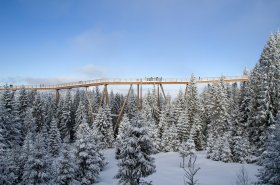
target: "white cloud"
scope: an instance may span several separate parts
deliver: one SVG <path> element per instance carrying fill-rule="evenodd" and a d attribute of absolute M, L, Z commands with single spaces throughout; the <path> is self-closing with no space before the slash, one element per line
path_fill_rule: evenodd
<path fill-rule="evenodd" d="M 88 78 L 105 78 L 106 75 L 105 74 L 106 72 L 104 68 L 96 66 L 92 64 L 90 64 L 80 67 L 78 67 L 76 71 L 81 74 Z"/>
<path fill-rule="evenodd" d="M 116 32 L 105 32 L 99 29 L 92 29 L 85 31 L 73 37 L 70 42 L 73 48 L 72 48 L 75 52 L 91 54 L 96 57 L 97 56 L 104 56 L 109 57 L 115 55 L 119 52 L 120 48 L 120 44 L 121 34 Z"/>

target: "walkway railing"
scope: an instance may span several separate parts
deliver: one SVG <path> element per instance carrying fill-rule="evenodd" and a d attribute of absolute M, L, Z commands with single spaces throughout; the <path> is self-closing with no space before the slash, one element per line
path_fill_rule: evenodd
<path fill-rule="evenodd" d="M 138 78 L 132 79 L 134 78 L 123 79 L 119 78 L 107 79 L 101 79 L 82 81 L 68 83 L 49 85 L 42 84 L 34 85 L 8 85 L 0 86 L 0 90 L 7 90 L 5 89 L 16 90 L 24 89 L 33 90 L 55 90 L 73 88 L 86 87 L 102 85 L 118 85 L 139 84 L 186 84 L 190 83 L 190 78 L 172 78 L 152 77 L 149 77 L 145 78 Z M 227 82 L 235 82 L 246 81 L 248 80 L 248 76 L 224 76 L 226 77 L 221 77 Z M 212 83 L 220 80 L 222 78 L 220 77 L 197 77 L 196 79 L 196 83 Z"/>

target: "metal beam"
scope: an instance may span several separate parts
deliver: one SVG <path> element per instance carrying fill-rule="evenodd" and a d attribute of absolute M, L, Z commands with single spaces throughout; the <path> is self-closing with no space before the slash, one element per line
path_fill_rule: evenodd
<path fill-rule="evenodd" d="M 160 84 L 161 90 L 164 97 L 166 103 L 166 96 L 164 91 L 163 86 L 164 85 Z"/>

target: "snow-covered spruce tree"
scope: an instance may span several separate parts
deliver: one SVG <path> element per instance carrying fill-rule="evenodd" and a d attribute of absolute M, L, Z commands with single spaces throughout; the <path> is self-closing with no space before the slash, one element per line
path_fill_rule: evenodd
<path fill-rule="evenodd" d="M 48 143 L 49 153 L 54 157 L 58 156 L 59 154 L 60 149 L 61 145 L 61 140 L 60 133 L 57 126 L 57 122 L 55 118 L 53 118 L 53 119 L 50 126 L 49 137 Z"/>
<path fill-rule="evenodd" d="M 109 113 L 104 112 L 107 110 L 100 108 L 97 114 L 93 124 L 98 131 L 99 134 L 101 138 L 100 139 L 100 140 L 103 144 L 103 149 L 110 147 L 112 147 L 114 137 L 113 134 L 112 122 L 111 121 L 108 117 L 110 116 Z"/>
<path fill-rule="evenodd" d="M 76 112 L 75 115 L 75 126 L 74 124 L 75 137 L 73 138 L 76 138 L 76 131 L 77 131 L 79 126 L 85 118 L 85 120 L 87 120 L 86 111 L 82 101 L 80 101 Z"/>
<path fill-rule="evenodd" d="M 32 153 L 34 146 L 34 139 L 33 132 L 29 131 L 26 135 L 25 137 L 23 147 L 22 145 L 20 155 L 18 160 L 18 164 L 17 164 L 19 169 L 21 169 L 18 177 L 18 182 L 20 182 L 22 181 L 22 177 L 24 172 L 22 169 L 24 169 L 24 167 L 28 160 L 28 158 Z"/>
<path fill-rule="evenodd" d="M 6 150 L 5 156 L 4 160 L 5 160 L 4 166 L 4 170 L 2 175 L 4 176 L 4 182 L 1 183 L 5 184 L 18 184 L 19 180 L 18 182 L 19 178 L 21 169 L 19 169 L 18 164 L 19 164 L 20 148 L 21 147 L 17 146 Z"/>
<path fill-rule="evenodd" d="M 162 105 L 158 103 L 158 96 L 156 91 L 156 87 L 154 85 L 152 91 L 153 92 L 148 91 L 146 98 L 146 103 L 145 103 L 147 106 L 148 104 L 151 109 L 152 116 L 156 124 L 160 123 L 159 122 L 160 116 L 160 109 L 159 105 Z"/>
<path fill-rule="evenodd" d="M 229 133 L 224 133 L 223 137 L 222 138 L 222 144 L 220 149 L 221 153 L 220 155 L 221 161 L 228 163 L 228 162 L 232 162 L 232 155 L 229 142 L 228 141 L 230 136 Z"/>
<path fill-rule="evenodd" d="M 184 94 L 182 90 L 180 90 L 176 98 L 175 97 L 175 101 L 173 103 L 174 110 L 173 114 L 174 114 L 175 123 L 177 124 L 178 118 L 179 120 L 180 115 L 186 108 L 186 99 Z"/>
<path fill-rule="evenodd" d="M 3 131 L 3 135 L 6 147 L 11 148 L 22 144 L 22 140 L 21 127 L 22 129 L 20 122 L 18 112 L 15 105 L 14 95 L 11 91 L 7 90 L 3 92 L 1 105 L 0 109 L 1 109 L 1 123 Z"/>
<path fill-rule="evenodd" d="M 169 129 L 169 127 L 173 124 L 175 124 L 175 120 L 174 115 L 173 108 L 170 101 L 171 97 L 167 97 L 166 104 L 164 106 L 162 111 L 161 111 L 159 124 L 158 126 L 161 140 L 162 138 L 162 136 L 164 131 Z"/>
<path fill-rule="evenodd" d="M 162 150 L 166 152 L 172 151 L 177 152 L 179 148 L 180 144 L 180 142 L 178 136 L 178 131 L 176 126 L 173 122 L 170 127 L 165 129 L 162 135 Z"/>
<path fill-rule="evenodd" d="M 127 184 L 134 185 L 139 185 L 140 180 L 142 177 L 146 177 L 150 175 L 155 172 L 154 158 L 151 156 L 153 152 L 153 145 L 149 137 L 147 129 L 143 125 L 143 119 L 140 114 L 141 113 L 136 113 L 135 119 L 131 120 L 131 125 L 127 125 L 127 128 L 124 134 L 127 136 L 124 138 L 122 138 L 120 148 L 121 146 L 120 153 L 118 163 L 119 168 L 116 177 L 119 179 L 118 184 L 123 185 Z"/>
<path fill-rule="evenodd" d="M 94 92 L 93 105 L 93 112 L 96 113 L 99 111 L 99 108 L 101 100 L 101 95 L 102 97 L 100 90 L 98 86 L 97 85 Z"/>
<path fill-rule="evenodd" d="M 187 95 L 187 106 L 189 117 L 189 124 L 193 127 L 195 131 L 193 137 L 194 140 L 196 145 L 196 149 L 198 150 L 202 150 L 203 148 L 202 137 L 203 139 L 202 132 L 202 127 L 201 114 L 201 110 L 200 99 L 199 99 L 195 76 L 192 74 L 188 88 Z"/>
<path fill-rule="evenodd" d="M 107 134 L 106 138 L 107 136 L 107 145 L 109 148 L 113 147 L 114 139 L 114 133 L 112 120 L 111 116 L 112 112 L 111 114 L 111 108 L 108 106 L 106 106 L 104 110 L 105 118 L 104 116 L 105 120 L 105 121 L 108 125 Z"/>
<path fill-rule="evenodd" d="M 160 135 L 158 126 L 157 125 L 154 117 L 152 111 L 152 107 L 148 104 L 147 99 L 144 99 L 143 107 L 142 112 L 144 120 L 144 126 L 147 127 L 149 135 L 153 144 L 154 144 L 155 150 L 156 153 L 161 151 L 161 140 L 159 135 Z"/>
<path fill-rule="evenodd" d="M 215 141 L 212 149 L 212 153 L 210 154 L 208 154 L 210 158 L 211 159 L 217 161 L 222 161 L 227 163 L 228 162 L 232 162 L 232 155 L 230 147 L 228 140 L 229 135 L 230 134 L 226 133 L 222 136 L 219 136 Z"/>
<path fill-rule="evenodd" d="M 37 93 L 35 97 L 35 98 L 32 108 L 32 115 L 33 115 L 36 126 L 36 133 L 41 132 L 44 122 L 43 112 L 42 107 L 42 103 L 41 98 L 39 93 Z"/>
<path fill-rule="evenodd" d="M 57 184 L 62 185 L 72 185 L 76 184 L 75 178 L 76 172 L 76 166 L 74 162 L 75 160 L 72 155 L 69 146 L 66 144 L 65 143 L 62 152 L 62 158 L 59 162 L 58 175 L 56 180 Z"/>
<path fill-rule="evenodd" d="M 207 142 L 206 153 L 207 151 L 207 158 L 209 159 L 213 159 L 214 152 L 213 150 L 215 142 L 215 139 L 213 134 L 212 133 L 208 133 Z"/>
<path fill-rule="evenodd" d="M 103 150 L 104 145 L 101 141 L 102 136 L 101 135 L 99 131 L 98 130 L 95 125 L 92 125 L 92 130 L 93 132 L 92 137 L 91 139 L 95 140 L 96 146 L 97 155 L 98 155 L 100 159 L 98 163 L 101 171 L 102 171 L 104 167 L 108 164 L 108 160 L 107 162 L 104 156 L 104 154 L 102 150 Z"/>
<path fill-rule="evenodd" d="M 47 184 L 51 184 L 51 179 L 50 170 L 51 172 L 50 166 L 51 166 L 45 149 L 43 145 L 43 139 L 40 133 L 38 133 L 35 139 L 34 146 L 31 150 L 32 152 L 29 154 L 28 159 L 24 166 L 24 171 L 22 179 L 22 184 Z"/>
<path fill-rule="evenodd" d="M 121 107 L 123 103 L 123 95 L 119 94 L 121 93 L 116 93 L 114 97 L 113 103 L 112 101 L 111 104 L 111 113 L 114 114 L 119 114 L 119 113 L 121 109 Z M 113 117 L 112 119 L 113 125 L 115 125 L 117 120 L 117 117 Z"/>
<path fill-rule="evenodd" d="M 132 87 L 131 92 L 129 98 L 128 96 L 126 111 L 124 112 L 126 112 L 129 119 L 132 120 L 135 116 L 138 110 L 136 96 Z"/>
<path fill-rule="evenodd" d="M 249 125 L 249 136 L 251 144 L 255 146 L 254 153 L 256 156 L 260 156 L 264 150 L 264 144 L 267 137 L 267 130 L 269 126 L 273 123 L 273 119 L 276 115 L 279 110 L 279 105 L 280 97 L 279 93 L 280 69 L 280 32 L 276 32 L 270 36 L 262 52 L 259 62 L 257 63 L 250 76 L 249 82 L 250 94 L 250 103 L 249 105 L 250 109 L 248 121 Z"/>
<path fill-rule="evenodd" d="M 211 121 L 208 127 L 208 133 L 212 132 L 213 136 L 210 137 L 214 139 L 213 144 L 211 143 L 207 143 L 207 147 L 208 147 L 207 151 L 211 151 L 213 153 L 207 155 L 214 158 L 211 159 L 216 160 L 222 160 L 221 155 L 221 148 L 223 145 L 225 141 L 223 138 L 224 134 L 225 133 L 229 131 L 229 123 L 230 123 L 228 111 L 228 101 L 227 96 L 225 90 L 225 85 L 222 77 L 220 81 L 221 82 L 213 84 L 213 92 L 211 95 L 212 105 L 212 110 L 213 112 L 211 116 Z M 213 148 L 211 149 L 208 148 L 212 146 Z"/>
<path fill-rule="evenodd" d="M 240 83 L 240 93 L 238 105 L 239 105 L 239 116 L 238 118 L 240 126 L 247 129 L 247 126 L 250 109 L 249 111 L 250 96 L 249 83 L 248 81 L 245 81 Z M 245 69 L 243 72 L 244 77 L 249 75 L 249 72 Z"/>
<path fill-rule="evenodd" d="M 0 183 L 3 184 L 5 179 L 5 175 L 4 174 L 6 161 L 5 160 L 5 156 L 7 153 L 7 148 L 5 139 L 4 135 L 5 131 L 5 126 L 4 128 L 3 122 L 0 116 Z"/>
<path fill-rule="evenodd" d="M 87 124 L 85 119 L 84 118 L 82 124 L 80 124 L 77 133 L 77 137 L 75 145 L 76 147 L 76 152 L 77 170 L 77 175 L 76 179 L 83 185 L 87 185 L 90 184 L 95 183 L 100 172 L 100 168 L 99 163 L 101 159 L 100 158 L 98 154 L 97 146 L 96 145 L 96 141 L 93 136 L 93 132 L 91 128 Z"/>
<path fill-rule="evenodd" d="M 198 151 L 203 149 L 204 144 L 203 137 L 204 137 L 202 132 L 202 128 L 200 116 L 199 114 L 195 114 L 194 119 L 194 123 L 192 124 L 191 133 L 192 137 L 193 135 L 193 139 L 195 143 L 196 150 L 198 150 Z"/>
<path fill-rule="evenodd" d="M 27 113 L 28 109 L 28 103 L 27 94 L 25 89 L 21 90 L 20 89 L 19 96 L 17 101 L 17 105 L 16 109 L 18 110 L 19 121 L 22 129 L 21 128 L 22 138 L 24 139 L 26 132 L 25 134 L 23 129 L 24 127 L 24 123 L 25 117 Z"/>
<path fill-rule="evenodd" d="M 69 141 L 70 137 L 70 130 L 74 129 L 73 128 L 73 126 L 71 124 L 71 105 L 72 103 L 70 91 L 67 91 L 64 101 L 62 112 L 62 118 L 60 126 L 60 133 L 62 141 Z"/>
<path fill-rule="evenodd" d="M 280 183 L 280 132 L 280 111 L 277 116 L 277 118 L 275 122 L 270 128 L 270 134 L 265 144 L 265 149 L 266 149 L 263 155 L 261 163 L 262 164 L 262 168 L 260 170 L 258 175 L 259 179 L 259 183 L 257 184 L 264 185 L 279 185 Z"/>
<path fill-rule="evenodd" d="M 202 128 L 202 132 L 205 137 L 204 138 L 204 143 L 207 143 L 208 134 L 208 129 L 211 121 L 212 111 L 212 105 L 211 99 L 212 95 L 211 94 L 213 90 L 212 86 L 208 84 L 207 87 L 205 87 L 200 96 L 201 104 L 202 105 L 201 109 L 201 117 L 202 125 L 201 123 Z"/>
<path fill-rule="evenodd" d="M 251 149 L 248 137 L 244 136 L 236 136 L 233 138 L 234 142 L 234 145 L 232 151 L 233 157 L 233 161 L 235 162 L 244 163 L 248 163 L 252 162 L 251 155 Z"/>
<path fill-rule="evenodd" d="M 115 147 L 115 158 L 118 159 L 119 159 L 120 152 L 122 147 L 122 141 L 127 137 L 126 135 L 128 127 L 132 125 L 131 124 L 127 116 L 127 114 L 124 114 L 118 130 L 118 134 L 116 138 Z"/>
<path fill-rule="evenodd" d="M 188 109 L 185 109 L 180 115 L 177 123 L 178 133 L 179 139 L 181 143 L 186 141 L 189 137 L 190 132 L 191 128 L 190 121 L 189 123 L 189 118 Z"/>

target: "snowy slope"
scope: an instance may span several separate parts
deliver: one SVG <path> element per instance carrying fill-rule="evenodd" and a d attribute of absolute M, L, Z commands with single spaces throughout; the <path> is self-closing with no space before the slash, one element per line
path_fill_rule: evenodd
<path fill-rule="evenodd" d="M 206 159 L 206 152 L 198 152 L 196 165 L 201 168 L 198 173 L 197 177 L 200 185 L 234 185 L 236 180 L 236 175 L 242 166 L 242 164 L 232 163 L 228 163 L 218 162 Z M 172 152 L 166 153 L 160 153 L 154 156 L 156 160 L 156 168 L 157 172 L 146 179 L 148 181 L 152 181 L 154 185 L 184 185 L 184 180 L 183 178 L 184 174 L 184 170 L 179 167 L 181 160 L 178 153 Z M 105 151 L 105 158 L 109 161 L 109 165 L 101 172 L 99 181 L 101 181 L 96 185 L 112 185 L 117 184 L 117 180 L 113 178 L 117 171 L 117 162 L 114 158 L 114 149 L 110 149 Z M 245 164 L 244 166 L 249 175 L 250 181 L 256 181 L 255 175 L 259 166 L 251 164 Z"/>

